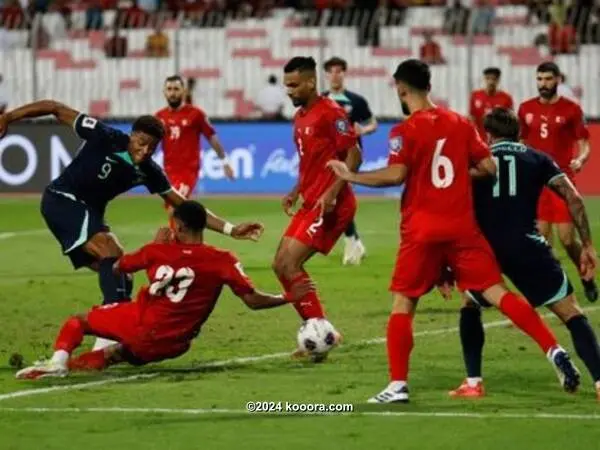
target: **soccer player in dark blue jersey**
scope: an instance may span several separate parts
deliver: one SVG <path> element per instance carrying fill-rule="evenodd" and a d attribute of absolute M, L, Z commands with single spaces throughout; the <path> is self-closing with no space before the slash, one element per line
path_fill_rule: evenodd
<path fill-rule="evenodd" d="M 157 193 L 174 208 L 186 200 L 172 189 L 162 169 L 150 158 L 164 135 L 163 124 L 153 116 L 141 116 L 133 124 L 131 136 L 107 126 L 96 119 L 55 101 L 45 100 L 25 105 L 0 116 L 0 139 L 6 132 L 9 124 L 23 119 L 54 115 L 60 123 L 71 126 L 83 142 L 76 156 L 60 176 L 47 186 L 42 198 L 41 211 L 48 227 L 60 244 L 64 253 L 70 258 L 74 268 L 88 267 L 98 272 L 104 304 L 130 300 L 133 281 L 128 276 L 113 274 L 113 263 L 124 253 L 121 246 L 104 221 L 104 215 L 107 204 L 114 198 L 136 186 L 145 185 L 151 193 Z M 247 223 L 234 226 L 211 214 L 207 223 L 207 228 L 240 239 L 258 239 L 263 230 L 259 223 Z"/>
<path fill-rule="evenodd" d="M 516 115 L 509 109 L 495 108 L 484 118 L 484 127 L 490 139 L 492 153 L 498 167 L 496 178 L 479 178 L 476 170 L 472 170 L 474 180 L 474 200 L 478 224 L 492 247 L 503 272 L 534 307 L 545 306 L 559 318 L 570 331 L 576 352 L 586 365 L 595 383 L 597 395 L 600 401 L 600 350 L 596 336 L 575 297 L 571 283 L 548 244 L 536 228 L 537 204 L 543 188 L 547 186 L 564 199 L 567 204 L 582 243 L 582 251 L 579 266 L 581 277 L 586 280 L 594 278 L 597 260 L 586 211 L 581 197 L 569 179 L 552 159 L 545 154 L 518 143 L 519 125 Z M 489 306 L 478 292 L 468 292 L 460 316 L 460 335 L 467 374 L 467 378 L 459 388 L 449 393 L 456 397 L 479 397 L 484 395 L 481 373 L 482 350 L 484 343 L 484 331 L 481 319 L 480 306 Z M 564 386 L 566 390 L 573 390 L 574 386 Z"/>
<path fill-rule="evenodd" d="M 352 125 L 353 125 L 359 137 L 359 145 L 361 145 L 360 136 L 370 134 L 376 131 L 378 124 L 370 109 L 369 105 L 366 99 L 362 96 L 346 89 L 344 85 L 345 76 L 347 69 L 347 62 L 343 59 L 338 57 L 334 57 L 325 62 L 324 67 L 329 85 L 329 90 L 322 93 L 336 102 L 344 108 Z M 345 246 L 343 260 L 343 264 L 348 264 L 359 265 L 366 254 L 366 250 L 358 234 L 356 225 L 354 219 L 345 231 Z"/>

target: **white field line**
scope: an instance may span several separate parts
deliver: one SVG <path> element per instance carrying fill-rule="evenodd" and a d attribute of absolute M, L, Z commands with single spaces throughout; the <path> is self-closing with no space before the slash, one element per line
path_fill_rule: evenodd
<path fill-rule="evenodd" d="M 423 412 L 401 411 L 362 411 L 337 413 L 301 412 L 252 413 L 242 409 L 190 409 L 156 408 L 99 407 L 63 408 L 28 407 L 22 408 L 0 408 L 0 413 L 32 413 L 41 414 L 48 413 L 52 414 L 61 413 L 106 413 L 129 414 L 162 414 L 185 415 L 255 415 L 264 417 L 269 416 L 351 416 L 402 417 L 421 417 L 475 419 L 531 419 L 578 420 L 585 421 L 600 420 L 600 414 L 563 414 L 541 413 L 512 413 L 508 412 L 486 413 L 470 413 L 437 411 Z"/>
<path fill-rule="evenodd" d="M 79 390 L 116 383 L 154 378 L 159 376 L 162 372 L 158 371 L 157 372 L 147 373 L 122 377 L 115 377 L 103 380 L 42 388 L 30 389 L 17 391 L 0 395 L 0 401 L 10 400 L 15 398 L 39 395 L 60 391 Z M 224 367 L 232 365 L 244 365 L 262 361 L 289 357 L 290 352 L 275 353 L 255 356 L 230 358 L 230 359 L 210 362 L 194 367 L 198 369 L 207 368 Z M 414 333 L 415 337 L 440 335 L 459 331 L 457 327 L 452 327 L 433 330 L 426 330 Z M 483 325 L 485 329 L 500 327 L 509 325 L 511 321 L 505 320 L 488 322 Z M 353 344 L 354 346 L 379 344 L 385 342 L 385 338 L 374 338 L 376 339 L 363 340 Z M 600 305 L 583 309 L 587 312 L 592 312 L 600 309 Z M 548 318 L 555 317 L 552 313 L 547 313 L 542 316 Z"/>

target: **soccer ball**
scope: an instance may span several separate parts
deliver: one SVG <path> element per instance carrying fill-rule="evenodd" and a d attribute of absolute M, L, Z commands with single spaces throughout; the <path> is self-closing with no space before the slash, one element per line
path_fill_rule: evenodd
<path fill-rule="evenodd" d="M 329 321 L 323 318 L 311 318 L 304 322 L 298 332 L 297 338 L 299 349 L 307 352 L 311 354 L 325 354 L 331 350 L 335 344 L 337 331 Z"/>

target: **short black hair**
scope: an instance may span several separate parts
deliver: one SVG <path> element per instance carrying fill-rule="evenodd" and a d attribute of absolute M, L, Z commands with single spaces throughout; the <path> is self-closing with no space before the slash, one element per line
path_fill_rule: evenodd
<path fill-rule="evenodd" d="M 173 217 L 179 220 L 183 223 L 184 227 L 192 232 L 197 233 L 203 231 L 206 226 L 207 218 L 207 213 L 205 207 L 199 202 L 192 200 L 186 200 L 174 209 Z"/>
<path fill-rule="evenodd" d="M 165 84 L 169 82 L 179 82 L 183 85 L 185 85 L 183 78 L 179 75 L 170 75 L 172 76 L 168 76 L 165 80 Z"/>
<path fill-rule="evenodd" d="M 517 116 L 511 109 L 496 107 L 485 116 L 483 121 L 484 129 L 493 137 L 497 139 L 508 139 L 513 141 L 517 141 L 519 137 L 519 122 Z"/>
<path fill-rule="evenodd" d="M 343 58 L 335 56 L 331 58 L 324 63 L 323 67 L 326 72 L 328 72 L 334 67 L 341 67 L 342 71 L 346 72 L 348 66 L 347 62 Z"/>
<path fill-rule="evenodd" d="M 158 140 L 162 140 L 164 136 L 165 132 L 164 126 L 160 120 L 155 117 L 151 115 L 143 115 L 136 119 L 132 126 L 132 132 L 142 132 L 151 136 Z"/>
<path fill-rule="evenodd" d="M 431 72 L 429 67 L 425 62 L 415 59 L 408 59 L 397 66 L 397 68 L 393 76 L 396 81 L 400 81 L 419 91 L 429 91 L 431 87 Z"/>
<path fill-rule="evenodd" d="M 302 72 L 310 71 L 315 72 L 316 70 L 316 61 L 311 57 L 304 57 L 298 56 L 289 60 L 284 67 L 284 73 L 289 73 L 297 71 Z"/>
<path fill-rule="evenodd" d="M 540 64 L 537 68 L 537 72 L 542 72 L 540 73 L 548 72 L 552 73 L 554 76 L 558 77 L 561 73 L 559 68 L 557 64 L 553 62 L 545 62 Z"/>
<path fill-rule="evenodd" d="M 495 67 L 488 67 L 483 70 L 483 74 L 484 76 L 491 75 L 497 77 L 495 78 L 500 78 L 501 76 L 501 71 L 499 68 Z"/>

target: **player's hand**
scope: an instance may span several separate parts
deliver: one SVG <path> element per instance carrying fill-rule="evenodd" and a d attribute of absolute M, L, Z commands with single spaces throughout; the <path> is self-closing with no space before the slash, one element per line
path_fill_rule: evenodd
<path fill-rule="evenodd" d="M 576 159 L 571 160 L 570 165 L 570 169 L 577 173 L 582 169 L 583 165 L 583 164 L 580 159 L 574 158 Z"/>
<path fill-rule="evenodd" d="M 262 235 L 264 231 L 264 226 L 259 223 L 246 222 L 235 226 L 232 230 L 231 236 L 235 239 L 240 240 L 247 240 L 258 241 Z"/>
<path fill-rule="evenodd" d="M 316 284 L 311 279 L 307 279 L 301 282 L 296 283 L 292 286 L 290 292 L 286 293 L 285 296 L 286 300 L 290 302 L 294 302 L 299 300 L 303 297 L 311 292 L 316 291 Z"/>
<path fill-rule="evenodd" d="M 0 114 L 0 139 L 4 137 L 7 131 L 8 127 L 8 122 L 6 114 Z"/>
<path fill-rule="evenodd" d="M 298 195 L 292 192 L 293 193 L 288 193 L 287 195 L 282 198 L 282 207 L 285 213 L 291 218 L 294 214 L 293 209 L 295 206 L 298 199 Z"/>
<path fill-rule="evenodd" d="M 361 136 L 364 134 L 364 130 L 362 126 L 358 123 L 355 123 L 354 126 L 355 133 L 359 136 Z"/>
<path fill-rule="evenodd" d="M 235 175 L 232 167 L 229 163 L 225 163 L 223 166 L 223 169 L 226 177 L 230 180 L 235 180 Z"/>
<path fill-rule="evenodd" d="M 327 165 L 335 174 L 339 178 L 348 182 L 351 178 L 352 173 L 344 162 L 337 160 L 330 160 Z"/>
<path fill-rule="evenodd" d="M 167 244 L 173 242 L 174 238 L 174 234 L 172 230 L 170 228 L 166 227 L 162 227 L 158 229 L 154 239 L 154 242 L 160 244 Z"/>
<path fill-rule="evenodd" d="M 587 245 L 582 247 L 580 259 L 580 268 L 579 268 L 582 279 L 589 281 L 594 278 L 598 261 L 596 252 L 595 248 L 591 245 Z"/>
<path fill-rule="evenodd" d="M 336 196 L 332 191 L 328 190 L 318 199 L 316 203 L 314 208 L 320 210 L 320 217 L 322 217 L 326 214 L 330 213 L 334 210 L 336 203 Z"/>

